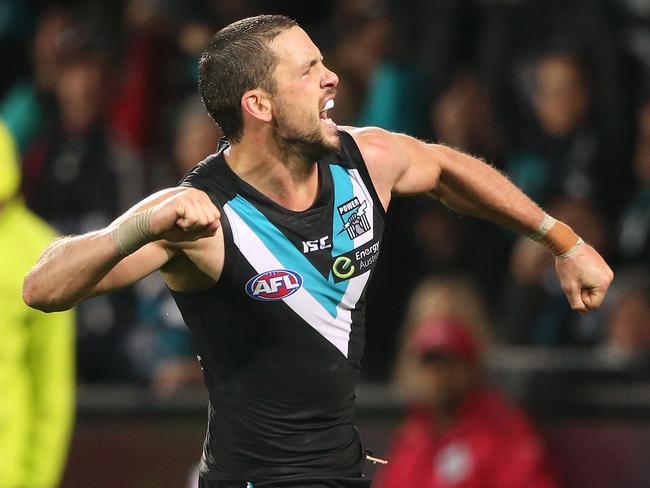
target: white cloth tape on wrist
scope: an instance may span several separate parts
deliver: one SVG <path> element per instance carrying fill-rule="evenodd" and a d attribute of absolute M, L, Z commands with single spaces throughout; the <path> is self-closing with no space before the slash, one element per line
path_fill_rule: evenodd
<path fill-rule="evenodd" d="M 582 238 L 579 238 L 575 245 L 565 253 L 555 256 L 556 261 L 557 260 L 562 260 L 567 258 L 574 254 L 584 242 Z"/>
<path fill-rule="evenodd" d="M 549 215 L 550 214 L 545 213 L 543 218 L 536 231 L 528 235 L 529 238 L 535 241 L 539 241 L 543 239 L 547 235 L 550 230 L 555 224 L 557 220 Z"/>
<path fill-rule="evenodd" d="M 126 257 L 150 241 L 153 236 L 149 228 L 149 219 L 154 207 L 136 214 L 125 221 L 117 225 L 111 232 L 111 237 L 122 255 Z"/>

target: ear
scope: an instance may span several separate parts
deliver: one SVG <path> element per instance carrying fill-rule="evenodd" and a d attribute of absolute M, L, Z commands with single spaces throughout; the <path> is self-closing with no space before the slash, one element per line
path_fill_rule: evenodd
<path fill-rule="evenodd" d="M 241 104 L 243 111 L 247 113 L 251 116 L 261 121 L 268 122 L 272 121 L 272 106 L 270 98 L 268 94 L 262 90 L 258 89 L 250 90 L 244 93 L 241 100 Z"/>

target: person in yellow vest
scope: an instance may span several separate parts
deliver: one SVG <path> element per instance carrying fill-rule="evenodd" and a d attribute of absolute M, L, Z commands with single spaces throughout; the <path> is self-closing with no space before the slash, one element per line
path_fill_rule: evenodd
<path fill-rule="evenodd" d="M 21 297 L 23 278 L 43 250 L 57 235 L 39 218 L 27 209 L 18 193 L 20 178 L 15 143 L 5 124 L 0 120 L 0 280 L 0 488 L 47 488 L 59 486 L 68 448 L 74 408 L 74 316 L 72 312 L 45 314 L 26 306 Z"/>

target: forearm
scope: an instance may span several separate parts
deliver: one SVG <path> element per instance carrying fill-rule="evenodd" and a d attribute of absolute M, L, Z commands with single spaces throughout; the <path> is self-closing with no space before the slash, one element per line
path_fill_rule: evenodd
<path fill-rule="evenodd" d="M 201 238 L 214 236 L 219 226 L 219 211 L 203 191 L 186 188 L 171 188 L 157 193 L 138 203 L 105 229 L 80 236 L 68 237 L 56 241 L 46 249 L 36 265 L 25 278 L 23 290 L 23 300 L 31 307 L 50 312 L 68 309 L 88 297 L 132 284 L 165 265 L 179 250 L 179 245 L 172 244 L 194 241 Z"/>
<path fill-rule="evenodd" d="M 56 241 L 45 250 L 35 267 L 26 276 L 23 288 L 23 298 L 26 304 L 37 309 L 49 312 L 69 309 L 86 298 L 101 292 L 109 291 L 134 282 L 158 268 L 172 256 L 161 247 L 144 252 L 143 246 L 157 239 L 151 231 L 149 219 L 155 205 L 179 192 L 179 189 L 167 189 L 153 195 L 137 204 L 116 220 L 107 228 L 79 236 L 65 237 Z M 138 251 L 132 260 L 129 255 Z"/>
<path fill-rule="evenodd" d="M 492 221 L 521 233 L 545 245 L 558 258 L 564 258 L 574 253 L 582 241 L 569 226 L 556 220 L 547 214 L 504 175 L 491 166 L 478 159 L 443 146 L 439 146 L 443 156 L 438 184 L 432 194 L 446 205 L 459 212 Z"/>
<path fill-rule="evenodd" d="M 106 275 L 123 257 L 112 238 L 109 228 L 79 236 L 64 237 L 51 244 L 45 251 L 34 268 L 26 276 L 23 289 L 23 300 L 31 307 L 48 312 L 66 310 L 83 300 Z"/>
<path fill-rule="evenodd" d="M 450 208 L 460 213 L 488 220 L 526 235 L 534 234 L 544 217 L 544 211 L 517 187 L 504 175 L 491 166 L 476 158 L 443 146 L 435 146 L 441 155 L 441 169 L 436 188 L 429 193 Z"/>

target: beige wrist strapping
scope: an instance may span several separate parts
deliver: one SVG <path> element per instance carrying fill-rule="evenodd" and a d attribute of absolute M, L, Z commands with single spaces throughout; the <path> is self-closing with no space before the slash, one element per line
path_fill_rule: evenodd
<path fill-rule="evenodd" d="M 152 240 L 153 236 L 149 228 L 149 220 L 153 207 L 132 216 L 125 221 L 119 224 L 112 230 L 111 235 L 113 241 L 123 256 L 129 255 L 144 245 Z"/>
<path fill-rule="evenodd" d="M 549 214 L 545 213 L 543 218 L 536 231 L 528 235 L 529 238 L 537 242 L 541 241 L 548 233 L 553 226 L 557 223 L 557 220 L 551 216 Z"/>
<path fill-rule="evenodd" d="M 545 245 L 557 259 L 565 259 L 575 253 L 584 242 L 569 226 L 547 214 L 545 214 L 536 231 L 528 236 L 530 238 Z"/>
<path fill-rule="evenodd" d="M 562 260 L 567 258 L 575 253 L 584 242 L 582 238 L 578 238 L 578 240 L 569 250 L 564 253 L 557 255 L 555 255 L 556 260 Z"/>

